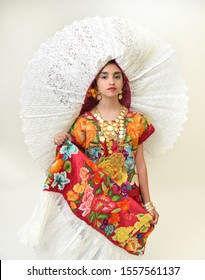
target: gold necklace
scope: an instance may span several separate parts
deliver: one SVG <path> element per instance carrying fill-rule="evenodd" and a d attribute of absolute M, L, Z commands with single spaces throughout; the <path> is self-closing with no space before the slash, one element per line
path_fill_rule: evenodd
<path fill-rule="evenodd" d="M 121 152 L 123 147 L 123 144 L 125 136 L 124 119 L 125 114 L 127 110 L 125 107 L 121 106 L 119 115 L 118 116 L 115 121 L 107 121 L 103 120 L 97 107 L 93 110 L 93 114 L 94 116 L 99 122 L 102 134 L 100 136 L 100 141 L 104 142 L 105 141 L 106 141 L 106 145 L 109 155 L 113 154 L 112 153 L 112 147 L 114 142 L 118 142 L 118 151 Z"/>

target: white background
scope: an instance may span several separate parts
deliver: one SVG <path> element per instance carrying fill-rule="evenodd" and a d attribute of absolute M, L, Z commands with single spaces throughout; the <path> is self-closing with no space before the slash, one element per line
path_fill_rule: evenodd
<path fill-rule="evenodd" d="M 41 43 L 68 24 L 88 16 L 122 16 L 149 27 L 171 44 L 176 51 L 179 63 L 186 79 L 189 89 L 188 94 L 190 98 L 189 105 L 188 121 L 184 124 L 184 129 L 173 149 L 155 159 L 152 163 L 148 163 L 149 179 L 152 199 L 160 214 L 160 220 L 158 225 L 148 241 L 145 255 L 140 259 L 205 259 L 205 208 L 204 204 L 205 196 L 205 133 L 204 129 L 205 79 L 205 0 L 104 0 L 100 1 L 92 0 L 81 1 L 55 0 L 0 0 L 0 126 L 1 130 L 0 144 L 0 259 L 31 259 L 35 257 L 32 249 L 23 246 L 18 243 L 16 233 L 19 227 L 29 218 L 41 192 L 45 177 L 44 172 L 39 170 L 28 153 L 21 130 L 21 122 L 19 116 L 19 99 L 22 76 L 28 62 Z"/>

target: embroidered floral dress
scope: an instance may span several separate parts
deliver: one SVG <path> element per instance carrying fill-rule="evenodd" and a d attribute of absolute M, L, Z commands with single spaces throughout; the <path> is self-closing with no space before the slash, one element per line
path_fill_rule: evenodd
<path fill-rule="evenodd" d="M 61 193 L 75 215 L 101 234 L 114 244 L 135 255 L 143 254 L 147 238 L 154 227 L 150 224 L 151 216 L 142 206 L 139 188 L 137 184 L 137 177 L 135 165 L 135 158 L 138 146 L 150 136 L 154 131 L 154 127 L 144 115 L 127 110 L 124 119 L 124 130 L 125 136 L 121 147 L 119 150 L 119 141 L 113 141 L 111 146 L 112 154 L 108 154 L 106 143 L 98 121 L 92 112 L 88 112 L 80 116 L 75 122 L 69 131 L 70 137 L 62 146 L 57 147 L 57 155 L 55 161 L 51 167 L 43 190 Z"/>

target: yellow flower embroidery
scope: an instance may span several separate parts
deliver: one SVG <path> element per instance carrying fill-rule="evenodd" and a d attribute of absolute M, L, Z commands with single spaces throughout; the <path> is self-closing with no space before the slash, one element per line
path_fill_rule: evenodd
<path fill-rule="evenodd" d="M 127 173 L 121 172 L 119 172 L 116 177 L 113 178 L 113 181 L 114 179 L 116 183 L 121 186 L 123 183 L 127 181 L 127 177 L 128 177 Z"/>
<path fill-rule="evenodd" d="M 88 184 L 87 183 L 87 182 L 82 181 L 81 184 L 79 183 L 75 185 L 74 184 L 73 190 L 78 194 L 83 193 Z"/>
<path fill-rule="evenodd" d="M 129 239 L 129 234 L 133 231 L 134 227 L 132 226 L 128 227 L 121 227 L 115 230 L 116 235 L 113 237 L 116 238 L 118 242 L 122 243 Z"/>
<path fill-rule="evenodd" d="M 141 230 L 139 229 L 143 226 L 148 227 L 150 226 L 150 221 L 152 220 L 152 216 L 149 214 L 145 214 L 141 217 L 139 217 L 139 222 L 137 222 L 134 224 L 134 228 L 137 230 Z"/>
<path fill-rule="evenodd" d="M 144 223 L 145 226 L 149 226 L 151 219 L 152 221 L 152 216 L 149 214 L 144 214 L 140 219 L 140 221 Z"/>
<path fill-rule="evenodd" d="M 101 168 L 105 173 L 107 175 L 111 178 L 113 178 L 115 174 L 115 170 L 113 165 L 111 163 L 109 158 L 102 158 L 98 164 L 97 164 L 99 168 Z"/>
<path fill-rule="evenodd" d="M 106 175 L 107 175 L 112 179 L 119 185 L 121 185 L 125 182 L 127 181 L 127 176 L 128 178 L 126 165 L 125 163 L 125 159 L 123 155 L 119 153 L 115 153 L 109 157 L 105 157 L 101 158 L 99 162 L 97 163 L 98 167 L 102 168 Z"/>
<path fill-rule="evenodd" d="M 116 154 L 111 155 L 110 160 L 111 164 L 117 168 L 118 170 L 122 168 L 125 164 L 125 159 L 123 155 L 119 153 L 114 153 Z"/>

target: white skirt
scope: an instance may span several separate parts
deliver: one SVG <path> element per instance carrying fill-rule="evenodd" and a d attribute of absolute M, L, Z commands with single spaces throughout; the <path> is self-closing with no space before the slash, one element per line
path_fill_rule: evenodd
<path fill-rule="evenodd" d="M 18 234 L 20 242 L 26 245 L 28 245 L 34 248 L 38 259 L 48 259 L 81 260 L 100 260 L 98 259 L 106 260 L 133 259 L 137 260 L 141 257 L 131 254 L 130 254 L 123 249 L 115 245 L 98 232 L 74 215 L 69 206 L 64 199 L 62 195 L 58 193 L 43 191 L 40 201 L 35 208 L 32 216 L 28 222 L 19 230 Z"/>

